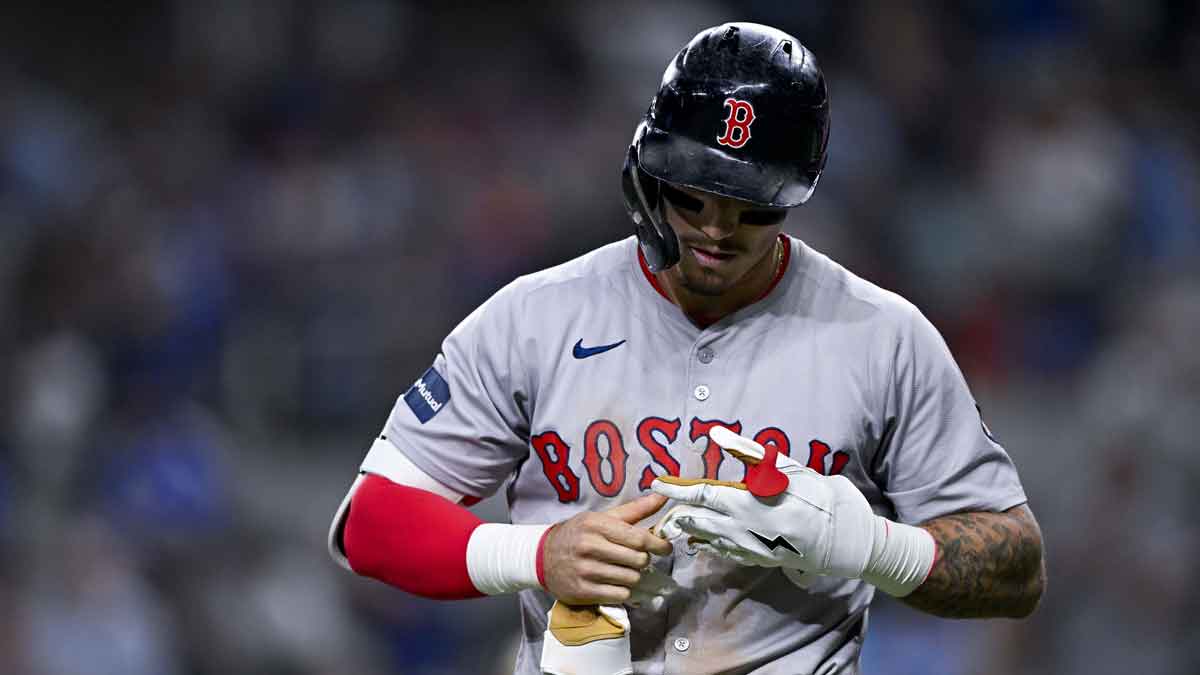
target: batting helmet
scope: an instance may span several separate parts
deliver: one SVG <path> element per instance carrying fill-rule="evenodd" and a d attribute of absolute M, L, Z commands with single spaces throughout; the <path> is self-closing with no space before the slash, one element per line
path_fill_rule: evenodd
<path fill-rule="evenodd" d="M 792 36 L 771 27 L 750 23 L 731 23 L 707 29 L 693 38 L 668 65 L 658 90 L 636 130 L 625 159 L 622 182 L 626 207 L 633 221 L 648 267 L 658 272 L 679 262 L 679 244 L 665 217 L 658 181 L 665 181 L 773 208 L 803 205 L 811 195 L 825 164 L 830 120 L 825 80 L 813 54 Z"/>

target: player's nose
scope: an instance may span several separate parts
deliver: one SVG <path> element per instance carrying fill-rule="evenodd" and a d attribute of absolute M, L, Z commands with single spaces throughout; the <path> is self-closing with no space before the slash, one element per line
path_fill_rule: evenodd
<path fill-rule="evenodd" d="M 698 229 L 710 239 L 715 241 L 725 239 L 733 235 L 738 226 L 737 215 L 728 212 L 724 210 L 720 210 L 713 214 L 700 225 Z"/>

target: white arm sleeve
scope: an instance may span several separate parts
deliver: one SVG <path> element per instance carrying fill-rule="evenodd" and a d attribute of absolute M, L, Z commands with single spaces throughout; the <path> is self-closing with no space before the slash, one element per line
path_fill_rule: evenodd
<path fill-rule="evenodd" d="M 378 475 L 400 485 L 422 489 L 438 495 L 454 503 L 459 503 L 464 496 L 439 482 L 416 466 L 390 442 L 381 438 L 376 439 L 363 462 L 358 475 L 337 509 L 328 533 L 328 549 L 335 562 L 345 569 L 351 570 L 343 549 L 341 536 L 345 518 L 355 491 L 368 473 Z"/>

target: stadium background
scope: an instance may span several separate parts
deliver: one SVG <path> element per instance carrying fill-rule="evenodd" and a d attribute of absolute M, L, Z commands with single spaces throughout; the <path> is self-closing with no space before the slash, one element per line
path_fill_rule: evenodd
<path fill-rule="evenodd" d="M 472 308 L 512 277 L 560 261 L 630 232 L 617 185 L 622 153 L 670 55 L 699 29 L 731 19 L 770 22 L 800 37 L 822 60 L 832 91 L 831 162 L 813 201 L 790 217 L 786 228 L 868 278 L 915 300 L 948 338 L 993 429 L 1018 463 L 1046 537 L 1051 583 L 1040 610 L 1028 621 L 945 622 L 881 600 L 874 611 L 865 660 L 868 674 L 1200 673 L 1200 594 L 1193 579 L 1200 547 L 1200 349 L 1200 163 L 1196 98 L 1200 84 L 1200 20 L 1193 2 L 974 0 L 966 2 L 635 2 L 488 4 L 293 0 L 178 2 L 101 3 L 0 9 L 0 673 L 43 675 L 502 673 L 509 666 L 516 615 L 511 598 L 448 604 L 427 603 L 338 571 L 323 551 L 327 521 L 394 400 L 430 362 L 441 338 Z M 495 519 L 503 512 L 493 500 L 480 508 Z"/>

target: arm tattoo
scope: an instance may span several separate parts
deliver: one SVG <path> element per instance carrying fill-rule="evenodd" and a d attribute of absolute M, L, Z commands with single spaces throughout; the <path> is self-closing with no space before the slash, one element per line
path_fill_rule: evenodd
<path fill-rule="evenodd" d="M 968 512 L 936 518 L 922 525 L 937 540 L 938 556 L 926 581 L 902 601 L 917 609 L 943 617 L 954 618 L 1007 617 L 1019 618 L 1029 615 L 1037 605 L 1045 585 L 1045 573 L 1040 530 L 1028 506 L 1022 505 L 1001 513 L 983 512 Z"/>

